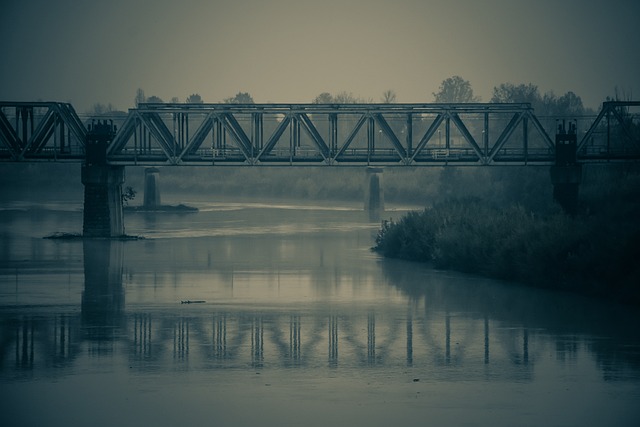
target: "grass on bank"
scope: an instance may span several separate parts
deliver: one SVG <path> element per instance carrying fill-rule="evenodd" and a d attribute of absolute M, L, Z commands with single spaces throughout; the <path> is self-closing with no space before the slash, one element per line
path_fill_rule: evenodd
<path fill-rule="evenodd" d="M 631 199 L 604 204 L 600 201 L 594 204 L 595 208 L 584 206 L 584 214 L 574 218 L 568 216 L 557 210 L 551 213 L 537 214 L 518 205 L 502 208 L 477 199 L 465 199 L 442 202 L 420 212 L 410 212 L 396 222 L 388 221 L 384 222 L 377 236 L 375 249 L 384 256 L 432 263 L 436 268 L 449 269 L 542 287 L 609 297 L 634 303 L 640 303 L 640 212 L 637 194 L 637 186 Z"/>

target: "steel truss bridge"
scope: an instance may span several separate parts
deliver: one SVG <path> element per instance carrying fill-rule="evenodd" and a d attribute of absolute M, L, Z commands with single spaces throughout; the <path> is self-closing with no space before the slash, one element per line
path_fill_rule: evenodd
<path fill-rule="evenodd" d="M 114 124 L 117 130 L 107 149 L 107 161 L 114 165 L 342 165 L 419 166 L 454 164 L 484 165 L 499 164 L 552 164 L 555 157 L 555 133 L 562 118 L 537 117 L 530 104 L 475 103 L 471 104 L 141 104 L 127 114 L 81 118 L 70 104 L 53 102 L 0 102 L 0 161 L 19 162 L 54 161 L 84 161 L 88 127 L 95 119 Z M 604 102 L 598 117 L 563 118 L 578 121 L 578 162 L 640 160 L 640 115 L 636 110 L 640 102 Z"/>

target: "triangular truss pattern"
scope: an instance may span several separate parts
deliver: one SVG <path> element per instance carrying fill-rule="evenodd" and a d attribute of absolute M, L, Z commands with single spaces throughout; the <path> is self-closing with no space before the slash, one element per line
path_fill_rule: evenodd
<path fill-rule="evenodd" d="M 612 101 L 604 103 L 599 114 L 578 144 L 578 158 L 584 161 L 591 159 L 630 159 L 637 158 L 638 151 L 640 151 L 640 116 L 638 109 L 640 102 L 630 101 Z"/>
<path fill-rule="evenodd" d="M 43 102 L 18 102 L 14 103 L 0 102 L 0 157 L 15 161 L 63 159 L 79 159 L 84 157 L 84 145 L 87 133 L 85 128 L 72 106 L 67 103 Z"/>
<path fill-rule="evenodd" d="M 419 166 L 453 164 L 481 165 L 515 163 L 549 164 L 554 162 L 555 146 L 549 135 L 554 129 L 544 128 L 528 104 L 479 103 L 475 104 L 141 104 L 120 121 L 118 130 L 107 151 L 109 163 L 122 165 L 141 164 L 239 164 L 396 165 Z M 69 103 L 16 103 L 2 102 L 0 106 L 0 161 L 68 160 L 83 161 L 86 128 Z M 596 159 L 640 159 L 637 116 L 628 112 L 630 108 L 640 107 L 638 102 L 605 102 L 601 112 L 579 143 L 578 159 L 585 161 Z"/>

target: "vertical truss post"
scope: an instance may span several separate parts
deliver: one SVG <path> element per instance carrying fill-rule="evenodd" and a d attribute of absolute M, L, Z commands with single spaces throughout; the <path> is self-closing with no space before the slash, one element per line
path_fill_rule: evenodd
<path fill-rule="evenodd" d="M 483 137 L 484 155 L 484 159 L 485 163 L 489 155 L 489 113 L 485 111 L 484 116 Z"/>
<path fill-rule="evenodd" d="M 214 120 L 215 120 L 215 133 L 216 147 L 217 149 L 221 149 L 225 148 L 223 144 L 224 130 L 223 124 L 221 120 L 216 117 Z"/>
<path fill-rule="evenodd" d="M 329 132 L 330 138 L 329 136 L 330 142 L 330 158 L 334 158 L 337 152 L 338 148 L 338 124 L 337 126 L 338 117 L 336 113 L 330 113 L 329 116 Z"/>
<path fill-rule="evenodd" d="M 408 113 L 406 119 L 406 137 L 407 155 L 407 159 L 410 159 L 412 157 L 413 151 L 412 143 L 413 139 L 413 127 L 412 125 L 413 121 L 412 117 L 412 113 Z"/>
<path fill-rule="evenodd" d="M 367 119 L 367 164 L 369 165 L 371 160 L 371 156 L 372 156 L 375 149 L 375 119 L 370 115 Z"/>
<path fill-rule="evenodd" d="M 447 114 L 445 121 L 445 146 L 446 151 L 445 164 L 448 164 L 450 149 L 450 115 L 448 111 Z"/>
<path fill-rule="evenodd" d="M 65 152 L 65 129 L 64 122 L 62 119 L 58 119 L 59 130 L 60 146 L 60 152 L 63 153 Z"/>
<path fill-rule="evenodd" d="M 181 142 L 179 149 L 180 150 L 173 155 L 177 156 L 179 152 L 181 152 L 188 143 L 189 141 L 189 117 L 188 113 L 184 113 L 185 119 L 185 137 Z"/>
<path fill-rule="evenodd" d="M 251 158 L 255 158 L 257 153 L 261 152 L 263 145 L 263 112 L 253 112 L 252 115 L 252 137 Z"/>
<path fill-rule="evenodd" d="M 523 138 L 524 160 L 524 164 L 527 165 L 528 159 L 528 116 L 524 116 L 523 121 Z"/>
<path fill-rule="evenodd" d="M 610 155 L 610 134 L 611 136 L 610 127 L 610 120 L 611 114 L 609 106 L 607 104 L 606 120 L 607 118 L 607 157 L 611 156 Z"/>

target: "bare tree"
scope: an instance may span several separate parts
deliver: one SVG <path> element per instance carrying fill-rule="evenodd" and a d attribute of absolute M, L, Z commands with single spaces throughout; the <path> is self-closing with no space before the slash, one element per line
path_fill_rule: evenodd
<path fill-rule="evenodd" d="M 136 108 L 137 108 L 140 103 L 142 103 L 146 102 L 146 99 L 145 94 L 143 89 L 139 88 L 138 88 L 136 92 L 136 95 L 134 99 L 134 104 Z"/>
<path fill-rule="evenodd" d="M 384 91 L 381 100 L 384 103 L 395 103 L 397 98 L 397 96 L 394 90 L 389 89 L 389 90 Z"/>

